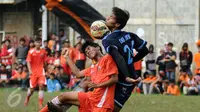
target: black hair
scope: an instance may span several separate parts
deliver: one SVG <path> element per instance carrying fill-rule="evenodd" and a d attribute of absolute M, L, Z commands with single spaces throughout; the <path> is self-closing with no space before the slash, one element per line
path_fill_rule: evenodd
<path fill-rule="evenodd" d="M 21 41 L 25 42 L 26 40 L 24 38 L 20 38 L 20 42 Z"/>
<path fill-rule="evenodd" d="M 6 68 L 6 65 L 4 64 L 0 65 L 5 68 Z"/>
<path fill-rule="evenodd" d="M 119 29 L 123 29 L 127 23 L 128 20 L 130 16 L 129 12 L 125 10 L 123 10 L 117 7 L 113 7 L 112 10 L 113 13 L 116 17 L 116 22 L 120 24 L 121 25 L 117 28 Z"/>
<path fill-rule="evenodd" d="M 173 47 L 173 43 L 171 42 L 169 42 L 168 45 L 169 46 Z"/>
<path fill-rule="evenodd" d="M 51 76 L 55 77 L 55 74 L 54 73 L 50 73 L 50 77 Z"/>
<path fill-rule="evenodd" d="M 37 37 L 36 36 L 35 41 L 40 41 L 43 40 L 39 37 Z"/>
<path fill-rule="evenodd" d="M 61 31 L 64 32 L 64 29 L 60 29 L 59 32 Z"/>
<path fill-rule="evenodd" d="M 182 47 L 183 50 L 184 47 L 188 48 L 188 43 L 184 43 Z"/>
<path fill-rule="evenodd" d="M 6 39 L 5 42 L 7 42 L 11 43 L 12 42 L 8 39 Z"/>
<path fill-rule="evenodd" d="M 149 51 L 153 53 L 154 52 L 154 48 L 153 44 L 150 44 L 149 46 Z M 151 47 L 152 49 L 152 51 L 150 51 Z"/>
<path fill-rule="evenodd" d="M 96 47 L 94 48 L 99 47 L 100 48 L 100 52 L 103 53 L 102 50 L 101 46 L 98 44 L 91 41 L 85 41 L 87 42 L 83 43 L 81 50 L 84 54 L 86 54 L 85 49 L 89 46 Z"/>

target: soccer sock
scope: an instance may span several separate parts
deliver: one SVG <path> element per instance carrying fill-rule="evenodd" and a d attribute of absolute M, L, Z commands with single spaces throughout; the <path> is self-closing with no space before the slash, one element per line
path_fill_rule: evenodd
<path fill-rule="evenodd" d="M 26 100 L 25 101 L 25 105 L 27 105 L 29 101 L 30 97 L 32 94 L 30 88 L 29 88 L 27 92 Z"/>
<path fill-rule="evenodd" d="M 41 105 L 42 105 L 44 97 L 44 91 L 43 90 L 39 90 L 38 97 L 40 106 Z"/>
<path fill-rule="evenodd" d="M 38 112 L 49 112 L 47 105 Z"/>
<path fill-rule="evenodd" d="M 54 98 L 51 102 L 55 105 L 60 105 L 61 103 L 58 98 L 58 96 Z"/>

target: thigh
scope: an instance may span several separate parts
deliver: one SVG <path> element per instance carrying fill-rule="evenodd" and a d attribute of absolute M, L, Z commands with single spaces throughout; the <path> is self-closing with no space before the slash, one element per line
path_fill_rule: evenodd
<path fill-rule="evenodd" d="M 30 84 L 30 88 L 35 88 L 37 86 L 37 82 L 38 78 L 39 77 L 31 76 L 29 82 Z"/>
<path fill-rule="evenodd" d="M 115 106 L 116 106 L 121 109 L 130 96 L 134 88 L 134 84 L 133 86 L 125 86 L 118 83 L 116 84 L 115 95 Z"/>
<path fill-rule="evenodd" d="M 42 76 L 38 77 L 37 83 L 39 86 L 43 86 L 46 85 L 46 80 L 45 76 Z"/>
<path fill-rule="evenodd" d="M 93 107 L 93 106 L 90 101 L 89 98 L 88 94 L 83 92 L 78 92 L 78 100 L 80 104 L 79 108 L 79 112 L 95 112 L 97 111 L 92 111 Z"/>

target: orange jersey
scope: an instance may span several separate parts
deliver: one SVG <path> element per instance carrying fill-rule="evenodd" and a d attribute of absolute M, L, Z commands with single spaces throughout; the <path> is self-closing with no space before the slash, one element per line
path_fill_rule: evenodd
<path fill-rule="evenodd" d="M 20 78 L 21 79 L 25 79 L 27 74 L 24 72 L 21 73 L 21 74 L 17 72 L 14 76 L 11 77 L 11 79 L 16 79 Z"/>
<path fill-rule="evenodd" d="M 185 76 L 185 78 L 182 74 L 179 78 L 180 81 L 185 81 L 186 83 L 189 79 L 188 75 Z"/>
<path fill-rule="evenodd" d="M 52 51 L 53 49 L 55 44 L 55 40 L 50 40 L 48 43 L 48 49 L 49 47 Z"/>
<path fill-rule="evenodd" d="M 79 50 L 75 50 L 74 59 L 75 61 L 80 60 L 86 60 L 86 58 L 85 54 L 80 52 Z"/>
<path fill-rule="evenodd" d="M 176 85 L 173 87 L 169 85 L 167 89 L 167 92 L 168 94 L 177 95 L 177 96 L 180 95 L 179 87 Z"/>
<path fill-rule="evenodd" d="M 46 61 L 47 55 L 46 51 L 44 49 L 40 49 L 38 52 L 36 49 L 31 49 L 30 51 L 29 49 L 28 55 L 26 61 L 30 63 L 32 72 L 32 75 L 37 76 L 45 75 L 44 72 L 44 62 Z"/>
<path fill-rule="evenodd" d="M 154 81 L 158 78 L 155 76 L 151 78 L 149 77 L 143 80 L 148 81 Z"/>
<path fill-rule="evenodd" d="M 118 74 L 118 70 L 116 65 L 114 61 L 110 55 L 105 55 L 97 64 L 93 65 L 89 68 L 84 70 L 84 74 L 85 76 L 89 76 L 91 77 L 91 81 L 96 84 L 102 83 L 109 80 L 111 75 L 115 75 Z M 115 85 L 111 85 L 113 86 L 107 87 L 97 88 L 92 91 L 93 92 L 88 92 L 89 98 L 93 106 L 96 108 L 96 107 L 101 108 L 106 108 L 113 109 L 114 107 L 114 99 Z"/>
<path fill-rule="evenodd" d="M 196 73 L 200 73 L 200 53 L 196 53 L 194 56 L 194 60 L 196 67 L 196 71 L 195 69 Z"/>

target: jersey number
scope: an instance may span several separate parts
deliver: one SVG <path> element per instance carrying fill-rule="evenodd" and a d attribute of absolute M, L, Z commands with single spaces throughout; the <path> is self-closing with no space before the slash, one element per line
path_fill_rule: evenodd
<path fill-rule="evenodd" d="M 131 44 L 131 48 L 127 45 L 124 46 L 124 53 L 128 53 L 128 65 L 132 63 L 133 62 L 133 58 L 134 54 L 133 53 L 134 41 L 132 39 Z"/>

